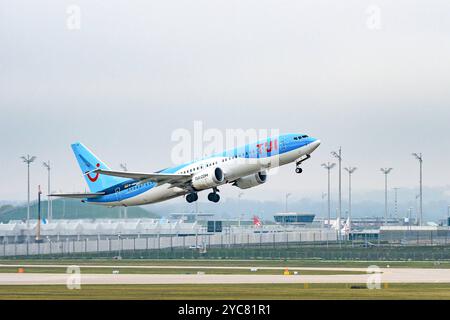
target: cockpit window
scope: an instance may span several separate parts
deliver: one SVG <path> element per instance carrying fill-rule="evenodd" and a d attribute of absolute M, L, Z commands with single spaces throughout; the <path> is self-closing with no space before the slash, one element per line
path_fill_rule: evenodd
<path fill-rule="evenodd" d="M 307 138 L 309 136 L 307 135 L 303 135 L 302 138 Z"/>
<path fill-rule="evenodd" d="M 294 137 L 294 140 L 298 140 L 298 137 Z"/>

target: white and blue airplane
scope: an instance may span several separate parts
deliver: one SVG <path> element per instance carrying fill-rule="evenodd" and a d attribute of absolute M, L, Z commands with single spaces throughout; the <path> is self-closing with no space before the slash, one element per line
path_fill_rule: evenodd
<path fill-rule="evenodd" d="M 286 134 L 275 137 L 269 138 L 209 156 L 202 159 L 151 173 L 147 173 L 112 170 L 79 141 L 71 145 L 91 193 L 54 193 L 49 196 L 73 198 L 80 199 L 86 203 L 110 206 L 134 206 L 155 203 L 182 196 L 190 203 L 198 200 L 198 192 L 205 190 L 213 190 L 208 195 L 208 200 L 217 203 L 220 199 L 218 187 L 229 183 L 242 189 L 252 188 L 266 182 L 268 170 L 290 163 L 295 162 L 297 174 L 302 172 L 301 165 L 303 161 L 309 159 L 311 154 L 320 144 L 320 140 L 304 134 Z"/>

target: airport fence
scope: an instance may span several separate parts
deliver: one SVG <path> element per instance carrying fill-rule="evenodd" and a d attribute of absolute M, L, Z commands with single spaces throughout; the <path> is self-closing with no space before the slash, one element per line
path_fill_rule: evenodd
<path fill-rule="evenodd" d="M 202 252 L 207 252 L 208 248 L 233 248 L 239 246 L 243 247 L 260 246 L 272 244 L 273 246 L 278 247 L 282 244 L 287 243 L 312 243 L 331 242 L 336 241 L 336 233 L 333 231 L 317 229 L 318 230 L 307 230 L 284 232 L 262 233 L 229 233 L 201 234 L 184 236 L 176 235 L 157 235 L 149 237 L 122 237 L 118 236 L 105 239 L 98 238 L 94 239 L 85 238 L 81 240 L 67 239 L 60 241 L 31 242 L 17 243 L 6 243 L 0 244 L 0 257 L 49 256 L 59 256 L 103 254 L 120 256 L 124 253 L 129 252 L 148 252 L 148 254 L 158 254 L 158 252 L 166 250 L 172 251 L 176 249 L 183 249 L 196 250 Z"/>
<path fill-rule="evenodd" d="M 221 234 L 185 236 L 159 236 L 143 238 L 123 238 L 71 240 L 56 242 L 9 244 L 3 243 L 0 247 L 0 258 L 115 258 L 119 257 L 135 259 L 253 259 L 276 260 L 304 259 L 319 260 L 385 261 L 428 261 L 450 260 L 450 246 L 437 244 L 431 245 L 414 245 L 390 244 L 386 242 L 380 242 L 374 244 L 358 241 L 338 241 L 334 232 L 314 231 L 300 232 L 257 234 Z"/>

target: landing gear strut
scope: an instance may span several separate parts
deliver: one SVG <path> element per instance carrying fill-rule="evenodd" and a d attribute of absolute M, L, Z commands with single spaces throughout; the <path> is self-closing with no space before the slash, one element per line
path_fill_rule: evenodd
<path fill-rule="evenodd" d="M 303 172 L 303 170 L 300 166 L 304 161 L 308 160 L 311 157 L 308 153 L 306 156 L 301 158 L 297 161 L 296 162 L 296 167 L 295 172 L 299 174 Z"/>
<path fill-rule="evenodd" d="M 220 198 L 219 193 L 218 195 L 219 190 L 217 188 L 213 188 L 213 192 L 209 193 L 208 196 L 208 200 L 213 202 L 215 203 L 219 202 Z"/>
<path fill-rule="evenodd" d="M 198 196 L 197 193 L 193 192 L 194 193 L 190 193 L 186 196 L 186 200 L 189 204 L 190 203 L 194 202 L 198 200 Z"/>

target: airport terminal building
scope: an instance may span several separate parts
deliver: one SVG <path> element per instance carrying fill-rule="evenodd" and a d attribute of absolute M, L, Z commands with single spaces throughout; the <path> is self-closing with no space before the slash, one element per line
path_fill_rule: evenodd
<path fill-rule="evenodd" d="M 290 213 L 278 213 L 274 215 L 275 224 L 276 223 L 282 225 L 304 225 L 311 224 L 314 220 L 315 216 L 314 214 L 289 212 Z"/>

